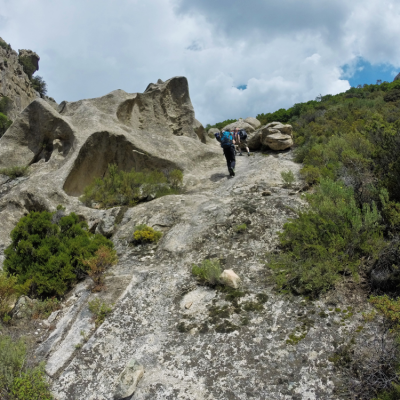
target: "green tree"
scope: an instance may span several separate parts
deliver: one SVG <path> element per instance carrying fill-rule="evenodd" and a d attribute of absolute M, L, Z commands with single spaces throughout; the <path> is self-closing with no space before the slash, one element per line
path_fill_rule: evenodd
<path fill-rule="evenodd" d="M 35 76 L 31 78 L 31 82 L 34 89 L 35 90 L 39 93 L 42 98 L 47 94 L 47 85 L 43 78 L 40 76 Z"/>

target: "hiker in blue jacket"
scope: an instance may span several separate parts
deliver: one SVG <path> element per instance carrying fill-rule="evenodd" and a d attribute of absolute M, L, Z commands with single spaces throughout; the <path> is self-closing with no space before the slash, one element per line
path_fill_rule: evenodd
<path fill-rule="evenodd" d="M 226 159 L 228 169 L 230 176 L 235 176 L 235 140 L 234 140 L 232 131 L 226 130 L 225 131 L 221 133 L 220 138 L 221 146 L 223 149 L 224 155 Z"/>

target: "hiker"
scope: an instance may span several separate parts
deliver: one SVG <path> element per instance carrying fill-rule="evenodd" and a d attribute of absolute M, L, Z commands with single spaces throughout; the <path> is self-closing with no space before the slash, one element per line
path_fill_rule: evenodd
<path fill-rule="evenodd" d="M 250 152 L 246 142 L 247 138 L 247 134 L 245 130 L 244 129 L 238 130 L 240 129 L 236 128 L 235 131 L 234 139 L 237 145 L 238 151 L 239 151 L 239 155 L 242 156 L 242 149 L 245 148 L 247 152 L 248 156 L 250 156 Z"/>
<path fill-rule="evenodd" d="M 229 130 L 226 130 L 220 134 L 220 140 L 221 146 L 223 149 L 224 155 L 226 159 L 228 169 L 230 176 L 235 176 L 235 141 L 233 137 L 233 133 Z"/>

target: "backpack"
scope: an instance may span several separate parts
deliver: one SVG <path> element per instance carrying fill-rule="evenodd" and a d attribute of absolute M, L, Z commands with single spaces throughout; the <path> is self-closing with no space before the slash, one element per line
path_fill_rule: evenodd
<path fill-rule="evenodd" d="M 247 139 L 248 136 L 245 130 L 243 129 L 239 131 L 239 135 L 241 140 L 243 140 L 243 141 Z"/>
<path fill-rule="evenodd" d="M 233 137 L 231 132 L 227 131 L 226 131 L 222 133 L 221 132 L 220 140 L 222 148 L 224 146 L 229 146 L 233 145 Z"/>
<path fill-rule="evenodd" d="M 216 132 L 215 134 L 214 132 L 214 135 L 217 141 L 221 143 L 221 134 L 220 132 Z"/>

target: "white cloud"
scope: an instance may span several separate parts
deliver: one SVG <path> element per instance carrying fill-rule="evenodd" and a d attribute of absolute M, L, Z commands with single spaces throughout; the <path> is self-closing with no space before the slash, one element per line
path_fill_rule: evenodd
<path fill-rule="evenodd" d="M 334 0 L 249 0 L 245 2 L 238 0 L 123 0 L 116 2 L 104 0 L 71 1 L 49 0 L 0 0 L 0 35 L 15 48 L 30 48 L 38 52 L 41 57 L 39 74 L 47 81 L 50 95 L 60 101 L 99 96 L 118 88 L 130 92 L 143 91 L 148 83 L 178 75 L 186 75 L 189 81 L 191 96 L 198 119 L 204 123 L 215 122 L 228 118 L 253 116 L 312 99 L 320 94 L 334 94 L 347 89 L 350 85 L 342 77 L 341 65 L 355 63 L 360 56 L 373 63 L 390 63 L 400 67 L 400 53 L 395 50 L 400 31 L 400 5 L 388 0 Z M 248 85 L 244 91 L 236 88 L 241 85 Z M 347 75 L 354 72 L 348 67 Z"/>

